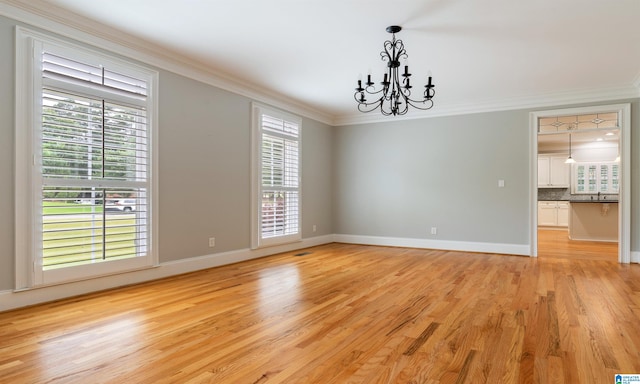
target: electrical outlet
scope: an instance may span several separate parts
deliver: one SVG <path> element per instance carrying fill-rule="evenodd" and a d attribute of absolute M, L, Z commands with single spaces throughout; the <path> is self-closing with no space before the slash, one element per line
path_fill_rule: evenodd
<path fill-rule="evenodd" d="M 431 227 L 431 235 L 437 235 L 437 227 Z"/>
<path fill-rule="evenodd" d="M 315 233 L 317 229 L 317 226 L 314 224 L 312 227 L 312 231 Z"/>
<path fill-rule="evenodd" d="M 209 247 L 215 247 L 215 237 L 211 237 L 210 239 L 209 237 Z"/>

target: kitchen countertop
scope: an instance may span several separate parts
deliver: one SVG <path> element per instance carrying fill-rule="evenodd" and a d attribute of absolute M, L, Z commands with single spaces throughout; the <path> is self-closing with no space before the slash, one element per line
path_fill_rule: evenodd
<path fill-rule="evenodd" d="M 618 199 L 602 199 L 598 200 L 596 199 L 592 200 L 578 199 L 569 199 L 571 200 L 566 200 L 572 203 L 618 203 Z"/>
<path fill-rule="evenodd" d="M 605 199 L 601 198 L 600 200 L 595 199 L 591 200 L 592 199 L 578 198 L 572 198 L 568 199 L 540 199 L 537 201 L 566 201 L 572 203 L 619 203 L 618 199 Z"/>

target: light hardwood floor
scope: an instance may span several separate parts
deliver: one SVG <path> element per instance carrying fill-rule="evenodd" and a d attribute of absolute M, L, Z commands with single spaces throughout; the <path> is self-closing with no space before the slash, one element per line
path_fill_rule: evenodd
<path fill-rule="evenodd" d="M 614 373 L 640 373 L 640 265 L 619 265 L 614 261 L 525 257 L 339 244 L 331 244 L 305 250 L 311 253 L 301 256 L 289 253 L 0 314 L 0 383 L 486 383 L 613 383 Z"/>
<path fill-rule="evenodd" d="M 538 257 L 574 260 L 582 259 L 585 260 L 595 260 L 612 261 L 614 262 L 618 260 L 618 242 L 612 242 L 580 241 L 570 240 L 566 230 L 560 230 L 538 229 Z"/>

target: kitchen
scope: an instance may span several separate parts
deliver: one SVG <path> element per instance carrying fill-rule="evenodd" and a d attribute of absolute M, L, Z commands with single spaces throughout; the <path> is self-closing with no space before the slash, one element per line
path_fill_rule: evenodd
<path fill-rule="evenodd" d="M 538 194 L 538 235 L 552 233 L 557 239 L 577 243 L 581 241 L 614 243 L 617 247 L 619 236 L 619 197 L 621 181 L 619 115 L 615 112 L 564 116 L 540 117 L 538 123 Z"/>

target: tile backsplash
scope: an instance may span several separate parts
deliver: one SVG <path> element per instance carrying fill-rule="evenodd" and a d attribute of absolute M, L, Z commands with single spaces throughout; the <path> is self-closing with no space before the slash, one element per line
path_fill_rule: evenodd
<path fill-rule="evenodd" d="M 598 194 L 578 194 L 572 195 L 569 188 L 538 188 L 538 201 L 565 201 L 596 200 Z M 601 195 L 601 200 L 607 200 L 618 201 L 619 196 L 616 194 L 608 194 L 606 195 Z"/>
<path fill-rule="evenodd" d="M 538 200 L 543 201 L 550 201 L 569 200 L 571 196 L 569 188 L 538 188 Z"/>

